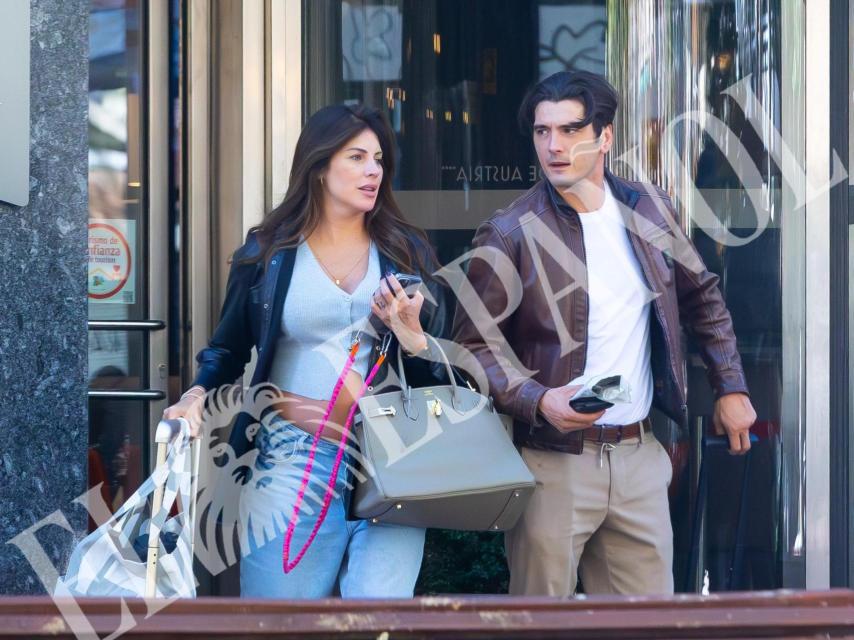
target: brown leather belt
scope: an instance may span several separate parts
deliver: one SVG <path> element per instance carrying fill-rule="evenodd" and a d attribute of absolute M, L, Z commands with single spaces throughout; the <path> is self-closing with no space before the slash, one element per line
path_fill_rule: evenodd
<path fill-rule="evenodd" d="M 590 442 L 615 444 L 625 440 L 639 437 L 642 429 L 645 433 L 651 432 L 651 422 L 648 417 L 644 419 L 638 422 L 627 425 L 596 425 L 587 428 L 582 431 L 583 439 Z"/>

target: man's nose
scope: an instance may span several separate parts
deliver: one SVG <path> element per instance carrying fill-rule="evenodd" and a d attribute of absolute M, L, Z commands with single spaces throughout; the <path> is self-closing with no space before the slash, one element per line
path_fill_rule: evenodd
<path fill-rule="evenodd" d="M 559 154 L 563 151 L 563 147 L 559 138 L 557 135 L 551 134 L 548 141 L 548 149 L 550 153 L 555 154 Z"/>

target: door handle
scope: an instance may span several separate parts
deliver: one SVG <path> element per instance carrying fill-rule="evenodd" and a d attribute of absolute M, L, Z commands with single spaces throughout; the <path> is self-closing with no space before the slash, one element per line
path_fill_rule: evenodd
<path fill-rule="evenodd" d="M 166 323 L 161 320 L 104 320 L 100 321 L 87 321 L 87 328 L 91 331 L 107 330 L 120 331 L 159 331 L 165 329 Z M 88 391 L 88 398 L 124 400 L 135 400 L 154 401 L 166 399 L 166 395 L 164 391 L 152 389 L 142 390 L 97 389 Z"/>
<path fill-rule="evenodd" d="M 142 320 L 138 321 L 118 320 L 99 320 L 97 321 L 88 321 L 87 326 L 88 330 L 104 330 L 145 331 L 157 331 L 165 329 L 166 323 L 161 320 Z"/>
<path fill-rule="evenodd" d="M 165 399 L 167 395 L 163 391 L 151 389 L 145 390 L 88 390 L 88 398 L 123 400 L 138 400 L 153 401 Z"/>

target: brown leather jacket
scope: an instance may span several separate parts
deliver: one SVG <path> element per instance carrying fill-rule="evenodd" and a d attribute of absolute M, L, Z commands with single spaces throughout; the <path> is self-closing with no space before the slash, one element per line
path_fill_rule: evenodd
<path fill-rule="evenodd" d="M 514 439 L 518 445 L 579 454 L 583 445 L 580 432 L 562 433 L 538 415 L 538 402 L 547 389 L 562 386 L 584 373 L 586 358 L 588 303 L 584 246 L 580 218 L 545 180 L 540 182 L 504 209 L 498 211 L 478 228 L 473 243 L 478 256 L 469 261 L 468 280 L 473 288 L 468 299 L 460 294 L 454 324 L 454 340 L 471 352 L 486 375 L 497 409 L 514 417 Z M 621 180 L 606 170 L 606 177 L 623 215 L 631 243 L 654 301 L 650 316 L 651 364 L 654 383 L 654 405 L 683 426 L 687 422 L 684 361 L 680 327 L 693 334 L 707 368 L 709 380 L 716 397 L 735 392 L 748 392 L 730 316 L 717 285 L 719 278 L 706 269 L 695 249 L 678 225 L 678 217 L 668 196 L 659 187 Z M 458 361 L 464 369 L 473 370 L 464 360 Z"/>

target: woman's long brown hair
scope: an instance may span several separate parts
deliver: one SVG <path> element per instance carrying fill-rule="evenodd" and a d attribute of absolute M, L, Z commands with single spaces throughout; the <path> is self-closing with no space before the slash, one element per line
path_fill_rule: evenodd
<path fill-rule="evenodd" d="M 363 106 L 332 105 L 321 109 L 309 118 L 301 133 L 296 146 L 288 189 L 283 201 L 265 216 L 261 224 L 253 227 L 261 249 L 260 254 L 239 261 L 243 263 L 253 263 L 262 260 L 267 264 L 274 253 L 281 248 L 295 247 L 299 244 L 301 236 L 308 237 L 316 228 L 322 216 L 323 186 L 320 178 L 333 155 L 355 136 L 368 129 L 376 134 L 382 150 L 383 175 L 374 208 L 365 215 L 366 230 L 379 251 L 407 273 L 418 271 L 428 278 L 435 264 L 424 264 L 412 241 L 422 242 L 430 261 L 434 261 L 433 252 L 423 231 L 406 220 L 394 199 L 391 185 L 395 170 L 394 139 L 392 131 L 385 116 L 377 110 Z"/>

